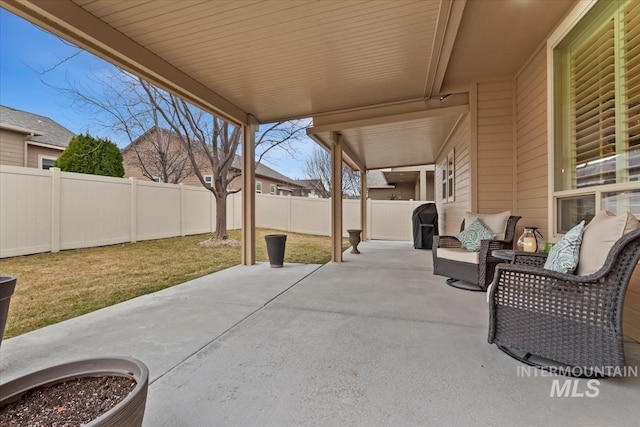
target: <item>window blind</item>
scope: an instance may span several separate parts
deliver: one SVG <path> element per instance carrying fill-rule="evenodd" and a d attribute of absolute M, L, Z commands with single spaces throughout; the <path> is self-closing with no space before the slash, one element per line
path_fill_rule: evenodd
<path fill-rule="evenodd" d="M 571 122 L 573 145 L 573 164 L 575 168 L 575 179 L 574 184 L 576 188 L 636 180 L 640 180 L 640 2 L 631 1 L 618 11 L 604 20 L 598 28 L 589 32 L 574 43 L 570 51 L 570 74 L 571 88 L 570 103 L 572 107 Z"/>
<path fill-rule="evenodd" d="M 590 35 L 578 48 L 571 50 L 572 103 L 574 111 L 575 164 L 578 187 L 605 183 L 611 180 L 615 181 L 615 166 L 611 172 L 601 159 L 615 155 L 615 27 L 613 18 L 611 18 L 595 32 Z"/>
<path fill-rule="evenodd" d="M 622 95 L 624 101 L 623 105 L 624 137 L 628 141 L 627 150 L 629 180 L 640 180 L 640 2 L 632 1 L 626 5 L 622 16 L 623 28 L 622 46 L 624 65 Z"/>

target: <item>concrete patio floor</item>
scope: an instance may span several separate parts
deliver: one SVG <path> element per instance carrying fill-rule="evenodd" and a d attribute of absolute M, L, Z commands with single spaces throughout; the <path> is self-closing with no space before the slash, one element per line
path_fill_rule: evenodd
<path fill-rule="evenodd" d="M 148 364 L 151 379 L 144 426 L 283 425 L 390 425 L 559 425 L 630 426 L 639 423 L 640 378 L 632 377 L 600 380 L 597 397 L 550 397 L 552 383 L 566 377 L 552 377 L 531 369 L 531 376 L 523 375 L 521 364 L 487 343 L 488 311 L 484 293 L 465 292 L 446 286 L 442 277 L 432 275 L 430 251 L 414 250 L 411 243 L 372 241 L 360 243 L 361 255 L 345 254 L 344 263 L 320 266 L 287 264 L 281 269 L 270 269 L 267 264 L 232 268 L 5 341 L 0 351 L 0 382 L 55 363 L 99 355 L 131 355 Z M 640 344 L 629 341 L 626 346 L 627 366 L 640 366 Z M 578 392 L 588 391 L 587 380 L 578 380 Z"/>

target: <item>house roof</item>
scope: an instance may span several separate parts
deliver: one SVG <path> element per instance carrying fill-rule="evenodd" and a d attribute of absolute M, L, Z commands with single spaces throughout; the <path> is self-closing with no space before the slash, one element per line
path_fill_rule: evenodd
<path fill-rule="evenodd" d="M 318 179 L 298 179 L 293 181 L 300 186 L 306 188 L 312 189 L 323 188 L 322 180 Z"/>
<path fill-rule="evenodd" d="M 125 152 L 133 148 L 133 145 L 138 143 L 148 137 L 153 133 L 161 133 L 163 136 L 170 137 L 172 133 L 170 130 L 156 126 L 153 126 L 133 141 L 131 142 L 120 151 Z"/>
<path fill-rule="evenodd" d="M 371 170 L 367 172 L 367 188 L 395 188 L 395 186 L 388 183 L 382 171 L 378 170 Z"/>
<path fill-rule="evenodd" d="M 295 186 L 301 186 L 296 181 L 272 169 L 261 163 L 256 164 L 256 169 L 255 173 L 257 177 L 259 176 Z M 232 167 L 239 170 L 241 169 L 242 161 L 242 156 L 236 156 L 232 164 Z"/>
<path fill-rule="evenodd" d="M 272 169 L 261 163 L 257 163 L 255 174 L 262 177 L 292 185 L 299 186 L 296 181 Z M 152 133 L 161 133 L 165 136 L 170 136 L 175 133 L 168 129 L 154 126 L 139 137 L 122 150 L 124 152 L 130 149 L 135 144 L 141 141 Z M 232 164 L 232 168 L 240 170 L 242 166 L 242 156 L 236 156 Z"/>
<path fill-rule="evenodd" d="M 66 148 L 70 140 L 76 135 L 51 119 L 47 117 L 19 110 L 9 107 L 0 105 L 0 128 L 4 128 L 22 133 L 26 135 L 33 133 L 36 134 L 29 139 L 29 141 L 50 145 L 58 147 Z"/>

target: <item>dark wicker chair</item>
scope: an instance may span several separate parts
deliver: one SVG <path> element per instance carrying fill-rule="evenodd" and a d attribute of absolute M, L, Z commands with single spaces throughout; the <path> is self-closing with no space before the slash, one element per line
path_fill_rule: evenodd
<path fill-rule="evenodd" d="M 432 246 L 434 274 L 452 278 L 446 282 L 453 286 L 469 290 L 486 291 L 488 285 L 492 282 L 496 266 L 500 263 L 505 263 L 504 259 L 500 259 L 492 256 L 492 251 L 500 249 L 512 249 L 515 232 L 515 228 L 520 216 L 510 216 L 507 222 L 504 240 L 482 240 L 479 255 L 479 260 L 478 264 L 443 258 L 438 256 L 438 248 L 461 248 L 462 246 L 459 240 L 453 236 L 434 236 L 433 247 Z M 464 230 L 465 224 L 463 219 L 460 230 Z M 466 284 L 457 284 L 456 281 L 461 281 Z"/>
<path fill-rule="evenodd" d="M 593 274 L 586 276 L 559 273 L 541 268 L 544 258 L 536 259 L 530 255 L 523 257 L 524 264 L 519 263 L 518 256 L 514 257 L 515 264 L 502 264 L 498 266 L 488 296 L 490 307 L 490 321 L 488 342 L 497 344 L 502 350 L 527 364 L 576 376 L 611 376 L 620 375 L 625 363 L 622 328 L 623 303 L 627 286 L 640 258 L 640 229 L 621 237 L 611 249 L 602 268 Z M 533 361 L 540 358 L 548 359 L 540 363 Z"/>

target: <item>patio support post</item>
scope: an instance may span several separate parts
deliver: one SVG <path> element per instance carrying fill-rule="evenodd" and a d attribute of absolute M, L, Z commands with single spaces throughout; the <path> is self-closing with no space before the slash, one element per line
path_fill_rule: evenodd
<path fill-rule="evenodd" d="M 367 180 L 366 169 L 362 168 L 360 172 L 361 174 L 361 185 L 360 192 L 361 190 L 360 205 L 360 228 L 362 231 L 361 235 L 362 235 L 361 239 L 362 241 L 366 240 L 367 232 Z"/>
<path fill-rule="evenodd" d="M 247 266 L 255 264 L 255 178 L 255 133 L 257 130 L 257 121 L 251 116 L 249 116 L 249 123 L 243 126 L 242 163 L 242 264 Z"/>
<path fill-rule="evenodd" d="M 331 221 L 332 227 L 331 231 L 332 257 L 332 262 L 342 262 L 342 170 L 342 154 L 341 135 L 332 131 L 331 136 L 332 141 L 331 150 Z"/>
<path fill-rule="evenodd" d="M 428 200 L 427 199 L 427 188 L 426 169 L 421 169 L 419 173 L 419 200 L 424 201 Z"/>

